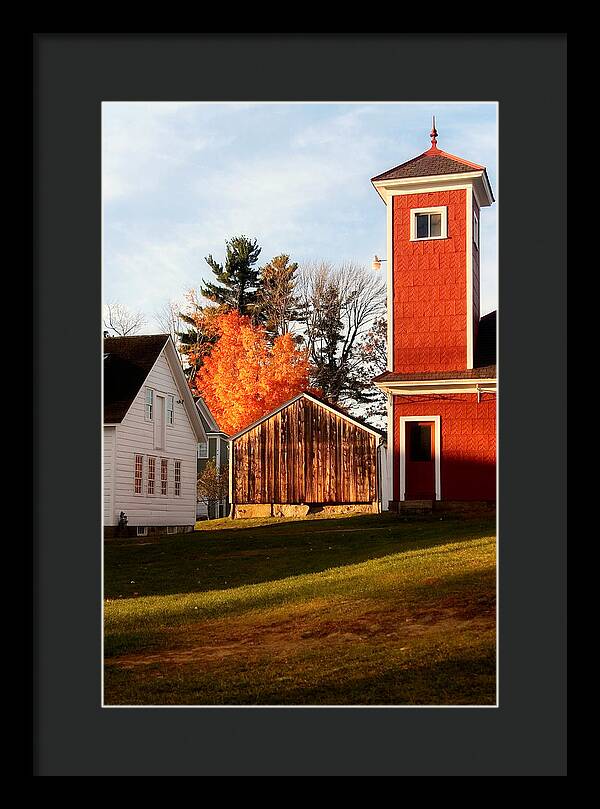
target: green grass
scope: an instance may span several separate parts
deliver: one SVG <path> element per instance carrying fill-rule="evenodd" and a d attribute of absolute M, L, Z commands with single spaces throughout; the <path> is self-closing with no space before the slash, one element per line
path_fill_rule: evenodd
<path fill-rule="evenodd" d="M 105 704 L 495 704 L 495 555 L 494 522 L 490 517 L 401 519 L 390 514 L 295 520 L 222 520 L 199 524 L 197 532 L 183 536 L 108 542 L 105 547 Z"/>

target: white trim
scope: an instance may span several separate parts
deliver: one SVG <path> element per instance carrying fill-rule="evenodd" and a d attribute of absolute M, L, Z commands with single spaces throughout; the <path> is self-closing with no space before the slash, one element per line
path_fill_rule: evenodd
<path fill-rule="evenodd" d="M 410 241 L 426 241 L 444 239 L 448 239 L 447 214 L 447 206 L 433 206 L 435 207 L 415 208 L 410 208 Z M 439 236 L 433 236 L 429 235 L 425 237 L 417 237 L 416 219 L 418 214 L 440 214 L 441 218 L 441 232 Z"/>
<path fill-rule="evenodd" d="M 474 366 L 474 339 L 473 308 L 473 248 L 472 235 L 473 213 L 473 194 L 467 192 L 466 197 L 466 294 L 466 362 L 467 369 L 472 369 Z"/>
<path fill-rule="evenodd" d="M 386 217 L 387 239 L 387 345 L 387 355 L 388 359 L 387 366 L 387 371 L 393 371 L 394 355 L 394 256 L 393 233 L 393 216 L 394 212 L 393 199 L 390 199 L 387 203 Z"/>
<path fill-rule="evenodd" d="M 405 427 L 406 422 L 415 421 L 433 421 L 435 426 L 434 443 L 434 462 L 435 484 L 435 500 L 441 500 L 441 416 L 400 416 L 399 431 L 400 429 L 399 442 L 399 467 L 400 501 L 406 500 L 405 493 L 406 478 L 405 469 L 406 458 L 405 443 L 405 436 L 406 432 Z"/>
<path fill-rule="evenodd" d="M 398 395 L 421 395 L 459 393 L 470 393 L 485 392 L 496 393 L 497 384 L 496 379 L 488 378 L 481 379 L 439 380 L 416 380 L 373 383 L 382 391 L 393 396 Z"/>
<path fill-rule="evenodd" d="M 393 461 L 394 455 L 394 402 L 392 393 L 386 390 L 387 398 L 387 459 L 388 489 L 390 497 L 393 501 L 394 493 L 394 465 Z"/>
<path fill-rule="evenodd" d="M 490 185 L 487 179 L 485 169 L 480 171 L 464 172 L 453 174 L 439 175 L 372 181 L 373 186 L 385 202 L 390 193 L 412 193 L 427 192 L 437 190 L 452 190 L 462 185 L 468 184 L 473 188 L 480 207 L 486 207 L 492 205 L 494 200 Z M 442 188 L 432 188 L 437 185 L 445 186 Z"/>

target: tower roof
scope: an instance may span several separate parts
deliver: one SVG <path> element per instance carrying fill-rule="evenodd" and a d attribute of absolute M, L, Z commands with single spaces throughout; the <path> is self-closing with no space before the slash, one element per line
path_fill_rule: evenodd
<path fill-rule="evenodd" d="M 474 163 L 439 149 L 437 145 L 437 133 L 434 117 L 431 133 L 431 146 L 428 150 L 417 156 L 372 178 L 372 183 L 404 179 L 416 179 L 422 177 L 478 172 L 482 172 L 491 195 L 491 189 L 485 166 Z"/>

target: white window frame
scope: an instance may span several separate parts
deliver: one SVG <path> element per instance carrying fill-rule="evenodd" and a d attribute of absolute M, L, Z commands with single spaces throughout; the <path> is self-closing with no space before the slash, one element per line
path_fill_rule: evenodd
<path fill-rule="evenodd" d="M 144 455 L 141 453 L 135 453 L 134 458 L 134 489 L 133 491 L 135 497 L 143 496 L 144 488 Z M 139 478 L 137 478 L 136 473 L 138 468 L 137 459 L 139 458 L 141 459 L 140 463 L 140 467 L 141 474 Z M 136 491 L 136 483 L 138 479 L 140 483 L 140 492 Z"/>
<path fill-rule="evenodd" d="M 419 208 L 410 210 L 410 241 L 423 241 L 447 239 L 448 227 L 447 206 L 436 206 L 438 207 Z M 417 214 L 441 214 L 441 231 L 439 236 L 435 236 L 417 237 Z"/>
<path fill-rule="evenodd" d="M 168 458 L 160 458 L 160 496 L 168 496 L 168 476 L 169 478 L 168 470 L 169 472 Z M 163 478 L 163 467 L 166 471 L 166 474 Z M 163 483 L 165 484 L 163 488 Z"/>
<path fill-rule="evenodd" d="M 473 212 L 473 243 L 479 251 L 480 231 L 480 226 L 479 217 L 474 207 Z"/>
<path fill-rule="evenodd" d="M 165 398 L 165 420 L 168 427 L 174 426 L 174 412 L 175 398 L 173 394 L 167 394 Z"/>
<path fill-rule="evenodd" d="M 139 536 L 148 536 L 148 527 L 146 526 L 137 526 L 136 531 L 136 535 Z"/>
<path fill-rule="evenodd" d="M 182 477 L 182 461 L 178 459 L 174 459 L 174 497 L 181 497 Z"/>
<path fill-rule="evenodd" d="M 146 491 L 147 496 L 151 497 L 156 495 L 156 480 L 157 482 L 156 473 L 156 456 L 148 456 L 147 470 Z M 153 473 L 152 478 L 150 474 L 151 465 L 151 461 L 153 461 Z M 152 491 L 150 491 L 150 485 L 152 482 Z"/>
<path fill-rule="evenodd" d="M 167 526 L 167 534 L 169 535 L 176 534 L 177 532 L 177 526 Z"/>
<path fill-rule="evenodd" d="M 144 410 L 144 416 L 145 420 L 151 422 L 153 421 L 155 393 L 152 388 L 146 387 L 145 391 Z"/>
<path fill-rule="evenodd" d="M 197 451 L 197 459 L 209 459 L 209 443 L 207 438 L 206 442 L 198 442 Z M 203 454 L 201 450 L 202 446 L 206 448 L 206 454 Z"/>
<path fill-rule="evenodd" d="M 400 501 L 406 500 L 405 492 L 406 486 L 406 422 L 434 422 L 434 459 L 435 481 L 435 501 L 441 500 L 441 416 L 433 416 L 423 415 L 421 416 L 400 416 L 399 476 L 400 490 Z"/>

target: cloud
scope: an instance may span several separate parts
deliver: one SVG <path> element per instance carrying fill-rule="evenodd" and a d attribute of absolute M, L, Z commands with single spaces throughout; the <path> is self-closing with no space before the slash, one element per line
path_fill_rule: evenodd
<path fill-rule="evenodd" d="M 384 104 L 199 104 L 190 102 L 144 103 L 103 104 L 104 297 L 151 313 L 210 274 L 203 257 L 211 253 L 221 258 L 226 238 L 242 233 L 259 239 L 265 260 L 280 252 L 290 252 L 295 260 L 322 258 L 335 262 L 351 259 L 364 262 L 385 248 L 385 214 L 368 178 L 423 151 L 428 145 L 430 105 Z M 495 184 L 495 107 L 491 105 L 444 105 L 436 105 L 441 148 L 490 165 L 490 177 Z M 487 209 L 482 219 L 482 304 L 494 308 L 496 292 L 495 209 Z"/>

